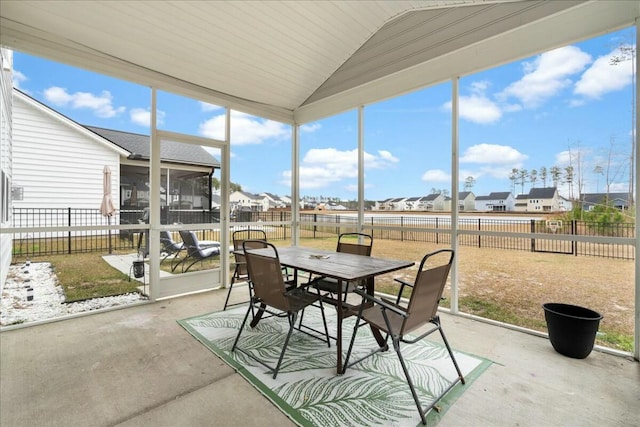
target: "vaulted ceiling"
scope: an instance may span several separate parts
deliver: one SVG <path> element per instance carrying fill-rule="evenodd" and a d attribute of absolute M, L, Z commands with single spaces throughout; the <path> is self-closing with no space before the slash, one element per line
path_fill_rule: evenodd
<path fill-rule="evenodd" d="M 640 1 L 509 1 L 472 0 L 448 1 L 106 1 L 2 1 L 0 5 L 0 44 L 14 49 L 258 115 L 290 123 L 303 123 L 533 54 L 630 25 L 640 14 Z"/>

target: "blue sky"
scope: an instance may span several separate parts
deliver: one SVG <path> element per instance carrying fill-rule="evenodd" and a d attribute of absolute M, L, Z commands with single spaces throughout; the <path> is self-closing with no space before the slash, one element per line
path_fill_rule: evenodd
<path fill-rule="evenodd" d="M 477 195 L 486 195 L 494 191 L 528 192 L 534 183 L 514 184 L 509 178 L 512 169 L 539 170 L 556 166 L 563 170 L 571 164 L 576 174 L 572 188 L 566 183 L 559 184 L 560 193 L 566 197 L 579 195 L 578 181 L 585 192 L 617 191 L 628 192 L 632 120 L 632 61 L 628 60 L 612 65 L 612 57 L 622 58 L 635 44 L 635 30 L 629 28 L 460 78 L 460 182 L 457 189 L 463 190 L 466 177 L 474 177 L 472 191 Z M 451 168 L 451 82 L 445 83 L 365 107 L 365 198 L 372 200 L 426 195 L 435 190 L 450 190 Z M 14 84 L 31 96 L 79 123 L 144 134 L 149 134 L 149 88 L 16 52 L 14 60 Z M 350 111 L 301 127 L 301 195 L 335 197 L 353 201 L 357 196 L 357 111 Z M 248 191 L 290 195 L 291 128 L 287 125 L 236 112 L 232 116 L 231 180 Z M 162 92 L 158 99 L 160 129 L 220 139 L 224 134 L 224 112 L 222 108 Z M 538 179 L 534 186 L 543 187 L 542 179 Z"/>

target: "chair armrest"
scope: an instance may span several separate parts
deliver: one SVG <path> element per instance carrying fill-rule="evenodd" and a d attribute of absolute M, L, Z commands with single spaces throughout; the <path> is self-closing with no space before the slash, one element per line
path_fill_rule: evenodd
<path fill-rule="evenodd" d="M 394 278 L 394 281 L 398 282 L 402 284 L 402 286 L 406 286 L 413 287 L 414 285 L 403 280 L 398 278 Z"/>
<path fill-rule="evenodd" d="M 397 314 L 406 318 L 408 316 L 405 310 L 398 306 L 381 299 L 375 297 L 359 289 L 355 289 L 354 292 L 362 296 L 363 299 L 378 305 L 387 310 L 389 310 Z"/>
<path fill-rule="evenodd" d="M 396 300 L 396 304 L 399 304 L 401 299 L 404 288 L 406 286 L 412 288 L 415 286 L 412 284 L 397 278 L 394 278 L 395 281 L 401 284 Z"/>

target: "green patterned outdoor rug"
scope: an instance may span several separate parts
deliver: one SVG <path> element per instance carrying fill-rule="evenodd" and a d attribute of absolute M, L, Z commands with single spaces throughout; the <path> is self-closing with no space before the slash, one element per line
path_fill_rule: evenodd
<path fill-rule="evenodd" d="M 334 340 L 330 348 L 324 343 L 299 331 L 294 331 L 276 380 L 262 365 L 238 351 L 230 351 L 247 309 L 242 306 L 230 310 L 213 313 L 178 321 L 186 330 L 243 376 L 295 422 L 302 426 L 415 426 L 420 424 L 420 418 L 395 351 L 380 352 L 348 369 L 344 375 L 336 375 L 336 349 Z M 453 365 L 443 344 L 422 339 L 419 343 L 403 346 L 403 352 L 422 403 L 427 404 L 457 376 Z M 257 355 L 270 366 L 275 366 L 288 328 L 287 319 L 271 317 L 262 319 L 254 330 L 247 324 L 239 342 L 240 347 Z M 428 415 L 428 425 L 433 426 L 453 403 L 492 362 L 454 350 L 456 358 L 468 384 L 457 384 L 438 404 L 441 409 L 439 413 L 432 409 Z M 369 327 L 358 330 L 353 358 L 378 347 Z M 322 326 L 320 312 L 316 309 L 307 309 L 304 316 L 304 324 L 320 330 Z M 344 321 L 343 348 L 346 355 L 354 321 L 353 317 Z M 329 331 L 335 331 L 335 310 L 326 309 Z M 439 339 L 437 332 L 430 336 Z"/>

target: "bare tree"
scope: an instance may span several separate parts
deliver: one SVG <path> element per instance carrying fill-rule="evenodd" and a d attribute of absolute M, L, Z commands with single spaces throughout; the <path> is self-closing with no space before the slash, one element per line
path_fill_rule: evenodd
<path fill-rule="evenodd" d="M 630 61 L 632 69 L 631 75 L 632 79 L 631 104 L 631 153 L 629 157 L 629 177 L 628 198 L 630 207 L 633 203 L 634 191 L 635 169 L 636 133 L 635 135 L 636 105 L 636 81 L 635 77 L 636 71 L 636 49 L 633 43 L 627 43 L 618 46 L 619 55 L 613 55 L 610 60 L 610 64 L 614 66 L 618 65 L 624 62 Z"/>
<path fill-rule="evenodd" d="M 541 167 L 539 171 L 540 179 L 542 180 L 543 186 L 544 187 L 546 188 L 547 186 L 548 172 L 547 168 L 543 166 L 544 167 Z"/>
<path fill-rule="evenodd" d="M 468 176 L 465 180 L 464 186 L 464 190 L 466 191 L 470 191 L 475 184 L 476 182 L 475 178 L 472 176 Z"/>
<path fill-rule="evenodd" d="M 521 194 L 524 194 L 524 186 L 527 181 L 528 183 L 528 171 L 525 169 L 519 169 L 517 172 L 517 176 L 518 182 L 521 186 Z"/>
<path fill-rule="evenodd" d="M 515 188 L 517 180 L 518 174 L 518 170 L 517 168 L 513 168 L 509 176 L 509 179 L 511 182 L 512 193 L 515 194 Z"/>
<path fill-rule="evenodd" d="M 573 166 L 570 165 L 564 168 L 564 182 L 565 182 L 570 185 L 569 186 L 569 198 L 573 200 L 573 184 L 575 177 L 575 172 Z"/>
<path fill-rule="evenodd" d="M 561 180 L 562 173 L 561 169 L 557 166 L 554 166 L 550 168 L 549 172 L 551 176 L 552 181 L 555 187 L 557 188 Z"/>
<path fill-rule="evenodd" d="M 536 183 L 538 179 L 538 171 L 534 169 L 532 169 L 529 174 L 529 178 L 533 189 L 534 188 L 536 187 Z"/>
<path fill-rule="evenodd" d="M 597 164 L 594 168 L 593 173 L 596 174 L 596 193 L 599 193 L 599 176 L 605 175 L 604 174 L 604 170 L 602 166 L 598 165 Z"/>
<path fill-rule="evenodd" d="M 610 144 L 609 149 L 607 155 L 607 163 L 605 169 L 605 180 L 606 190 L 607 196 L 610 192 L 610 187 L 623 172 L 626 166 L 626 161 L 620 161 L 620 156 L 616 152 L 615 147 L 616 149 L 616 140 L 613 135 L 610 139 Z"/>

